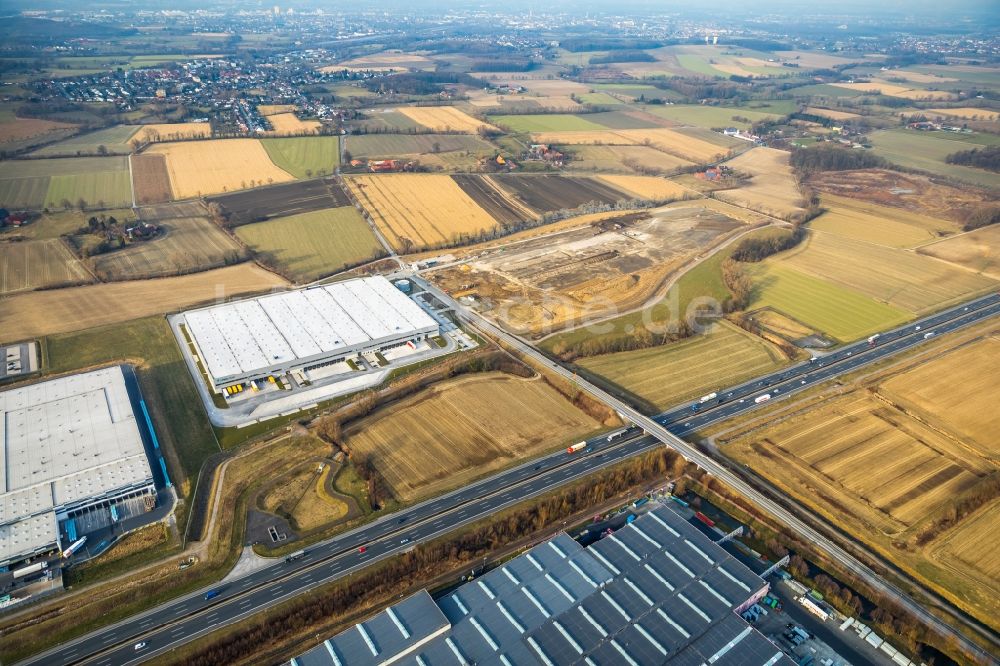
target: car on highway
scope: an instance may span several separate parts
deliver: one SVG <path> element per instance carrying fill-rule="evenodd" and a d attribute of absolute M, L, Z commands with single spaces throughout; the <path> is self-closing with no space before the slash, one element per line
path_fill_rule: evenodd
<path fill-rule="evenodd" d="M 411 540 L 408 538 L 403 538 L 400 542 L 400 544 L 405 544 L 409 542 Z"/>
<path fill-rule="evenodd" d="M 139 642 L 134 645 L 134 650 L 137 651 L 141 650 L 146 647 L 146 642 Z"/>
<path fill-rule="evenodd" d="M 367 547 L 365 546 L 361 546 L 358 548 L 358 552 L 361 554 L 362 554 L 366 553 L 367 549 Z"/>

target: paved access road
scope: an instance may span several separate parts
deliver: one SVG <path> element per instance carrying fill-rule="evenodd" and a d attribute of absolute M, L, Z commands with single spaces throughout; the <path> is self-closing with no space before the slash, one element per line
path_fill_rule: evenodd
<path fill-rule="evenodd" d="M 607 435 L 590 440 L 584 453 L 571 455 L 559 452 L 521 465 L 448 494 L 427 501 L 307 549 L 305 557 L 289 563 L 280 562 L 218 587 L 222 593 L 210 600 L 204 599 L 205 590 L 176 600 L 33 657 L 25 664 L 53 666 L 86 662 L 101 666 L 135 663 L 155 657 L 218 628 L 239 621 L 263 609 L 412 547 L 415 543 L 439 537 L 460 526 L 487 517 L 508 506 L 605 467 L 662 445 L 660 440 L 667 439 L 670 446 L 750 497 L 798 532 L 808 531 L 827 552 L 835 553 L 840 549 L 711 459 L 676 436 L 758 407 L 751 399 L 768 389 L 776 399 L 922 343 L 928 331 L 936 336 L 1000 314 L 1000 295 L 992 294 L 883 334 L 875 348 L 863 341 L 821 357 L 720 392 L 722 404 L 708 404 L 695 414 L 689 404 L 669 411 L 652 420 L 611 398 L 615 407 L 657 436 L 645 436 L 635 426 L 608 442 Z M 865 567 L 843 552 L 845 567 L 887 585 Z M 559 366 L 553 369 L 572 378 L 572 373 Z M 145 642 L 143 649 L 134 650 L 134 643 Z M 451 300 L 437 292 L 446 303 Z M 518 345 L 527 344 L 510 337 Z"/>

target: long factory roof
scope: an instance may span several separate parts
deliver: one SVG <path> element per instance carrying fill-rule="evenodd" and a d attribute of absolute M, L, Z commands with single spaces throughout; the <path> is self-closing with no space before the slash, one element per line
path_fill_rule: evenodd
<path fill-rule="evenodd" d="M 775 646 L 734 612 L 765 587 L 765 582 L 668 507 L 658 507 L 610 536 L 585 548 L 563 533 L 435 601 L 425 589 L 293 659 L 292 666 L 365 666 L 388 663 L 421 666 L 444 664 L 542 664 L 549 666 L 568 664 L 650 666 L 654 664 L 789 665 L 793 663 Z"/>
<path fill-rule="evenodd" d="M 401 339 L 436 328 L 436 322 L 416 303 L 397 289 L 384 277 L 374 276 L 214 306 L 184 313 L 186 324 L 203 357 L 209 372 L 217 382 L 265 371 L 269 368 L 307 359 L 330 357 L 375 342 Z"/>
<path fill-rule="evenodd" d="M 126 386 L 122 366 L 116 366 L 58 378 L 0 392 L 0 559 L 42 546 L 55 539 L 54 509 L 127 487 L 152 481 L 152 474 Z"/>

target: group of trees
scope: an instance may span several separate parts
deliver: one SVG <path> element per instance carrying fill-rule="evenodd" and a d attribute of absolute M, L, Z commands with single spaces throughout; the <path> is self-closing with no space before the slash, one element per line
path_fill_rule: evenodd
<path fill-rule="evenodd" d="M 589 64 L 593 65 L 619 63 L 644 62 L 655 62 L 656 58 L 651 54 L 647 52 L 639 50 L 624 50 L 616 51 L 612 50 L 603 56 L 592 56 L 589 61 Z"/>
<path fill-rule="evenodd" d="M 805 236 L 805 229 L 799 225 L 792 230 L 764 236 L 749 237 L 742 240 L 730 255 L 732 259 L 739 262 L 752 263 L 758 262 L 767 257 L 798 245 Z"/>
<path fill-rule="evenodd" d="M 1000 207 L 992 206 L 978 208 L 970 213 L 965 222 L 962 230 L 969 231 L 994 224 L 1000 223 Z"/>
<path fill-rule="evenodd" d="M 690 336 L 693 332 L 693 327 L 690 322 L 680 319 L 672 325 L 664 323 L 661 331 L 653 332 L 641 325 L 635 332 L 591 337 L 575 342 L 561 341 L 553 346 L 552 353 L 564 361 L 572 361 L 579 358 L 626 351 L 644 349 L 667 344 Z"/>
<path fill-rule="evenodd" d="M 888 163 L 882 158 L 869 152 L 842 147 L 831 144 L 821 144 L 814 147 L 796 149 L 791 153 L 790 162 L 791 166 L 803 177 L 816 172 L 827 171 L 837 171 L 887 167 Z"/>
<path fill-rule="evenodd" d="M 947 163 L 981 168 L 996 172 L 1000 172 L 1000 145 L 992 145 L 953 153 L 946 156 Z"/>

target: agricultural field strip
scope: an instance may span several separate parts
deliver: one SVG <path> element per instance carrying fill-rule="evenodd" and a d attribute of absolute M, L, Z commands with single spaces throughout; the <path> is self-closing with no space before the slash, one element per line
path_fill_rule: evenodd
<path fill-rule="evenodd" d="M 289 566 L 282 566 L 278 578 L 267 578 L 270 572 L 266 569 L 244 578 L 241 586 L 247 589 L 234 596 L 242 596 L 256 587 L 281 585 L 292 577 L 316 571 L 323 563 L 348 554 L 358 545 L 371 542 L 373 536 L 368 530 L 382 529 L 376 539 L 381 539 L 411 529 L 411 522 L 401 531 L 394 520 L 383 520 L 372 525 L 349 532 L 317 545 L 306 559 L 300 560 L 296 566 L 300 571 L 289 571 Z M 108 629 L 100 630 L 73 642 L 37 656 L 29 663 L 41 665 L 45 659 L 59 657 L 62 663 L 69 663 L 70 658 L 58 653 L 70 651 L 76 656 L 76 646 L 91 639 L 95 644 L 101 639 L 99 650 L 106 650 L 111 641 L 105 637 L 109 633 L 120 630 L 120 635 L 110 637 L 120 645 L 142 634 L 134 630 L 134 623 L 126 620 Z M 616 456 L 606 455 L 590 467 L 569 477 L 564 482 L 585 475 L 614 463 L 660 446 L 659 442 L 651 437 L 628 440 L 604 449 L 605 452 L 618 451 Z M 528 467 L 542 462 L 542 469 L 537 476 L 552 474 L 553 468 L 545 468 L 546 463 L 553 461 L 564 466 L 568 464 L 565 454 L 559 453 L 529 462 L 521 466 L 479 482 L 472 487 L 481 489 L 498 488 L 490 494 L 495 496 L 510 489 L 510 479 L 529 472 Z M 192 600 L 199 600 L 200 593 L 162 605 L 158 612 L 171 616 L 171 622 L 176 622 L 179 610 L 182 617 L 198 616 L 204 612 L 205 608 L 183 608 Z M 407 515 L 416 518 L 418 523 L 426 523 L 430 518 L 455 510 L 454 506 L 444 511 L 437 509 L 428 518 L 422 518 L 417 514 L 418 510 L 444 505 L 448 500 L 469 490 L 465 489 L 423 502 L 406 511 Z M 446 533 L 457 527 L 474 521 L 482 515 L 490 515 L 499 509 L 518 502 L 536 493 L 523 494 L 498 506 L 484 506 L 480 514 L 469 517 L 425 537 L 429 538 L 439 533 Z M 974 321 L 973 316 L 994 315 L 1000 312 L 1000 307 L 988 308 L 996 299 L 978 299 L 975 304 L 984 304 L 958 320 Z M 955 313 L 956 308 L 928 318 L 927 322 L 938 320 L 945 315 Z M 887 352 L 893 345 L 878 348 L 879 354 L 866 362 L 871 362 Z M 333 579 L 332 574 L 328 579 L 321 580 L 304 587 L 309 589 Z M 900 351 L 921 341 L 911 335 L 910 343 L 895 351 Z M 568 460 L 580 466 L 589 461 L 584 457 Z M 552 484 L 551 480 L 540 487 L 538 492 L 550 491 Z M 404 549 L 397 546 L 384 556 L 388 557 Z M 231 602 L 229 598 L 212 606 L 218 611 L 221 605 Z M 352 545 L 345 547 L 338 542 L 352 538 Z M 361 564 L 347 568 L 342 574 L 360 568 Z M 238 619 L 250 613 L 240 613 L 233 619 Z M 657 419 L 667 419 L 670 413 L 666 413 Z M 601 445 L 603 438 L 598 438 L 594 444 Z M 268 605 L 280 602 L 280 598 L 267 603 Z M 252 578 L 261 579 L 254 586 Z M 860 359 L 855 357 L 852 363 L 857 364 Z M 313 563 L 313 557 L 323 557 Z M 325 549 L 328 554 L 324 556 L 320 551 Z M 729 416 L 721 416 L 716 420 L 722 420 Z M 825 377 L 830 377 L 829 366 Z M 285 596 L 298 593 L 297 589 Z"/>
<path fill-rule="evenodd" d="M 965 294 L 973 294 L 996 285 L 995 281 L 932 259 L 926 262 L 921 255 L 901 251 L 867 242 L 840 237 L 826 232 L 819 232 L 806 239 L 805 248 L 786 257 L 781 261 L 802 272 L 840 284 L 888 304 L 917 313 Z"/>
<path fill-rule="evenodd" d="M 382 231 L 391 237 L 393 246 L 403 250 L 406 238 L 417 246 L 428 246 L 453 240 L 457 234 L 475 235 L 495 227 L 497 222 L 469 196 L 449 176 L 437 175 L 386 174 L 381 176 L 358 176 L 345 178 L 345 182 Z M 442 228 L 438 224 L 451 225 Z"/>

